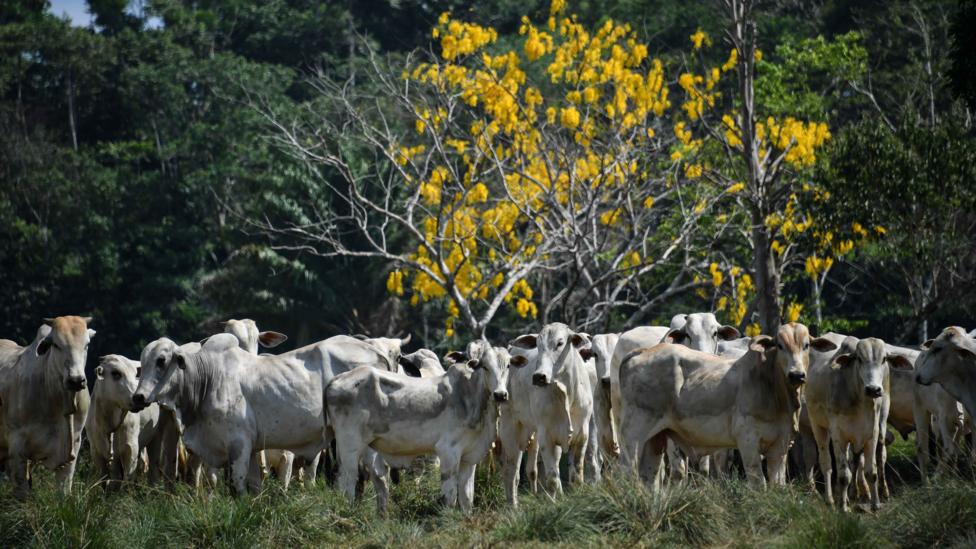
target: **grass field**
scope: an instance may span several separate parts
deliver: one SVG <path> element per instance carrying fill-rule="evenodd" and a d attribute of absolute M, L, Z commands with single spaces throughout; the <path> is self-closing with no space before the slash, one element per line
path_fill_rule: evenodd
<path fill-rule="evenodd" d="M 140 485 L 110 495 L 89 484 L 84 464 L 73 494 L 65 499 L 57 492 L 50 473 L 36 475 L 34 499 L 22 504 L 11 499 L 9 482 L 0 481 L 0 547 L 227 547 L 382 546 L 442 547 L 500 545 L 623 546 L 794 547 L 976 547 L 976 482 L 958 477 L 944 477 L 922 485 L 912 462 L 912 444 L 900 441 L 891 450 L 893 498 L 877 513 L 857 512 L 845 515 L 824 506 L 820 497 L 797 485 L 757 492 L 739 480 L 719 481 L 696 479 L 655 496 L 626 479 L 610 479 L 598 486 L 575 487 L 555 502 L 525 494 L 518 510 L 506 507 L 500 479 L 479 470 L 476 492 L 476 512 L 466 517 L 438 505 L 439 485 L 433 473 L 405 480 L 393 489 L 390 518 L 383 519 L 376 516 L 372 496 L 352 506 L 335 490 L 322 484 L 306 491 L 294 485 L 288 495 L 272 480 L 261 495 L 234 500 L 222 489 L 210 499 L 198 496 L 189 487 L 181 486 L 173 493 Z"/>

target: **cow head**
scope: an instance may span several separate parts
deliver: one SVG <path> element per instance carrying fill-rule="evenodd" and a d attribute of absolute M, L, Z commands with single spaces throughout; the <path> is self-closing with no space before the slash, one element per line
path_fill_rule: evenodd
<path fill-rule="evenodd" d="M 63 387 L 67 390 L 77 392 L 85 388 L 86 380 L 84 372 L 89 344 L 96 332 L 88 327 L 92 317 L 64 316 L 44 319 L 45 326 L 42 330 L 44 334 L 36 346 L 36 351 L 39 356 L 45 357 L 45 362 L 56 368 L 61 378 Z"/>
<path fill-rule="evenodd" d="M 619 338 L 619 334 L 599 334 L 592 337 L 591 353 L 594 359 L 598 379 L 602 386 L 609 388 L 610 383 L 610 364 L 616 344 Z"/>
<path fill-rule="evenodd" d="M 929 385 L 935 382 L 955 382 L 968 383 L 976 366 L 976 339 L 969 335 L 961 328 L 957 326 L 952 326 L 944 329 L 935 339 L 929 340 L 922 344 L 922 352 L 916 361 L 916 382 L 923 385 Z"/>
<path fill-rule="evenodd" d="M 119 355 L 108 355 L 100 358 L 99 364 L 96 369 L 97 383 L 102 398 L 112 405 L 117 408 L 126 409 L 130 408 L 133 396 L 138 386 L 141 369 L 140 363 Z"/>
<path fill-rule="evenodd" d="M 754 337 L 750 345 L 750 349 L 759 353 L 765 358 L 767 352 L 775 350 L 775 366 L 780 369 L 793 386 L 798 386 L 804 384 L 809 366 L 809 352 L 811 348 L 821 352 L 828 352 L 837 348 L 835 344 L 824 338 L 811 338 L 808 329 L 805 325 L 797 323 L 791 323 L 780 326 L 775 339 L 764 335 Z"/>
<path fill-rule="evenodd" d="M 289 338 L 282 333 L 271 331 L 260 332 L 257 327 L 255 322 L 250 319 L 244 319 L 240 320 L 232 319 L 224 322 L 224 332 L 233 335 L 238 339 L 240 348 L 253 354 L 257 354 L 259 343 L 262 347 L 271 348 L 278 346 Z"/>
<path fill-rule="evenodd" d="M 435 375 L 439 375 L 444 373 L 444 369 L 436 354 L 432 351 L 427 349 L 420 349 L 412 353 L 400 356 L 398 362 L 404 373 L 409 376 L 414 377 L 429 377 Z"/>
<path fill-rule="evenodd" d="M 853 367 L 864 388 L 865 395 L 873 399 L 881 397 L 884 393 L 885 379 L 888 374 L 887 366 L 903 366 L 907 359 L 896 355 L 887 355 L 883 340 L 875 338 L 866 338 L 857 342 L 853 353 L 846 353 L 840 354 L 834 358 L 835 362 L 843 368 Z"/>
<path fill-rule="evenodd" d="M 140 356 L 141 374 L 138 386 L 132 396 L 131 408 L 132 412 L 139 412 L 151 403 L 158 401 L 166 407 L 172 408 L 172 403 L 168 399 L 165 403 L 160 395 L 170 395 L 174 393 L 173 388 L 179 367 L 174 358 L 179 347 L 171 340 L 167 338 L 161 338 L 152 342 L 145 347 Z"/>
<path fill-rule="evenodd" d="M 586 345 L 588 340 L 584 334 L 574 333 L 567 325 L 560 323 L 553 323 L 545 326 L 538 335 L 523 335 L 515 339 L 511 344 L 516 347 L 536 350 L 535 370 L 532 376 L 532 383 L 537 386 L 547 386 L 573 361 L 581 361 L 578 350 Z"/>
<path fill-rule="evenodd" d="M 719 341 L 729 341 L 741 337 L 739 332 L 735 327 L 720 324 L 713 313 L 676 314 L 672 319 L 670 327 L 671 329 L 665 337 L 664 342 L 684 345 L 692 349 L 717 355 Z"/>
<path fill-rule="evenodd" d="M 507 388 L 509 355 L 504 349 L 492 347 L 486 340 L 476 340 L 469 343 L 465 352 L 455 351 L 447 355 L 447 361 L 453 364 L 465 363 L 470 367 L 484 372 L 488 390 L 496 402 L 503 402 L 508 400 L 509 396 Z"/>

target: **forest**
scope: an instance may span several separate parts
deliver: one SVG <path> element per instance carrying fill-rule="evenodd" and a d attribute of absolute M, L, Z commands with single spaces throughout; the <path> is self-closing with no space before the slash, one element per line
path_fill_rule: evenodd
<path fill-rule="evenodd" d="M 0 7 L 0 207 L 0 334 L 23 343 L 31 339 L 43 316 L 91 314 L 98 330 L 92 356 L 118 352 L 135 358 L 146 343 L 164 334 L 182 341 L 208 336 L 222 319 L 247 317 L 288 335 L 299 345 L 339 333 L 413 337 L 442 352 L 481 335 L 504 340 L 545 322 L 560 321 L 592 333 L 663 323 L 679 312 L 715 311 L 721 321 L 753 334 L 782 318 L 807 323 L 815 333 L 832 330 L 916 345 L 948 325 L 970 326 L 976 303 L 976 142 L 974 138 L 976 1 L 777 0 L 760 3 L 746 33 L 755 41 L 752 59 L 735 59 L 736 32 L 720 3 L 666 0 L 544 1 L 286 0 L 151 0 L 133 11 L 126 0 L 89 0 L 94 23 L 86 29 L 52 15 L 44 0 L 12 0 Z M 758 136 L 760 165 L 743 161 L 742 133 Z M 747 104 L 739 76 L 743 67 L 754 70 Z"/>

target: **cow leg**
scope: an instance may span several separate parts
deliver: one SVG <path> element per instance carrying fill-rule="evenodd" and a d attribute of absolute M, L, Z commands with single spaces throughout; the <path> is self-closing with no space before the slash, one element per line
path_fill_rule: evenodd
<path fill-rule="evenodd" d="M 811 491 L 816 491 L 815 480 L 815 469 L 818 463 L 818 444 L 812 433 L 801 432 L 798 439 L 801 448 L 803 467 L 803 475 Z"/>
<path fill-rule="evenodd" d="M 570 441 L 569 450 L 573 459 L 573 468 L 569 479 L 571 484 L 583 485 L 585 472 L 586 456 L 589 438 L 589 422 L 582 422 L 581 431 L 574 436 Z"/>
<path fill-rule="evenodd" d="M 865 457 L 862 452 L 854 463 L 856 468 L 856 486 L 855 493 L 857 501 L 868 501 L 871 493 L 870 483 L 865 474 Z"/>
<path fill-rule="evenodd" d="M 473 508 L 474 486 L 476 467 L 476 462 L 470 463 L 462 461 L 459 468 L 458 480 L 459 496 L 458 498 L 461 509 L 464 514 L 470 514 Z"/>
<path fill-rule="evenodd" d="M 163 472 L 162 467 L 162 458 L 161 453 L 163 444 L 158 432 L 150 441 L 146 448 L 148 471 L 147 475 L 149 483 L 152 485 L 158 484 Z"/>
<path fill-rule="evenodd" d="M 369 466 L 370 475 L 376 495 L 377 512 L 379 516 L 385 517 L 388 511 L 389 491 L 388 475 L 390 474 L 390 467 L 382 457 L 377 453 L 373 451 L 373 456 Z"/>
<path fill-rule="evenodd" d="M 525 471 L 529 484 L 530 490 L 533 494 L 537 494 L 539 489 L 539 476 L 538 472 L 539 450 L 539 433 L 537 433 L 530 439 L 525 452 Z"/>
<path fill-rule="evenodd" d="M 317 471 L 323 452 L 319 450 L 316 454 L 314 458 L 303 467 L 304 477 L 302 480 L 302 487 L 314 487 L 317 475 Z"/>
<path fill-rule="evenodd" d="M 238 497 L 242 496 L 246 493 L 248 486 L 248 481 L 252 467 L 252 463 L 258 460 L 252 460 L 252 452 L 249 442 L 240 441 L 231 444 L 229 454 L 230 480 L 233 496 Z M 256 463 L 254 463 L 255 470 L 259 471 Z"/>
<path fill-rule="evenodd" d="M 878 440 L 877 431 L 875 436 L 871 437 L 863 449 L 862 455 L 864 475 L 867 481 L 870 492 L 871 506 L 872 510 L 878 510 L 880 507 L 880 496 L 878 482 L 878 474 L 876 466 Z M 880 446 L 883 446 L 883 442 Z"/>
<path fill-rule="evenodd" d="M 20 457 L 19 452 L 15 453 L 11 452 L 7 462 L 7 472 L 11 479 L 13 484 L 13 494 L 17 500 L 23 501 L 27 499 L 30 493 L 30 477 L 27 460 Z"/>
<path fill-rule="evenodd" d="M 832 439 L 834 460 L 838 469 L 838 490 L 841 500 L 841 509 L 844 513 L 849 511 L 849 497 L 848 490 L 852 480 L 852 476 L 850 468 L 847 449 L 848 445 L 846 441 L 843 441 L 839 434 L 835 432 L 832 435 Z"/>
<path fill-rule="evenodd" d="M 957 454 L 956 450 L 962 426 L 960 423 L 960 418 L 955 414 L 945 414 L 935 417 L 936 425 L 939 431 L 940 447 L 940 460 L 936 467 L 939 472 L 944 473 L 950 473 Z"/>
<path fill-rule="evenodd" d="M 503 463 L 503 480 L 508 503 L 514 507 L 518 505 L 518 495 L 519 473 L 523 453 L 519 444 L 522 439 L 523 427 L 503 417 L 500 421 L 499 434 L 502 441 Z"/>
<path fill-rule="evenodd" d="M 118 462 L 119 460 L 122 470 L 121 479 L 126 482 L 130 482 L 134 481 L 139 459 L 138 439 L 125 441 L 120 440 L 117 446 L 119 449 Z M 117 437 L 121 438 L 117 433 Z"/>
<path fill-rule="evenodd" d="M 813 433 L 818 451 L 819 464 L 824 484 L 824 497 L 828 506 L 834 506 L 834 501 L 833 494 L 832 463 L 830 449 L 830 442 L 827 430 L 814 426 Z"/>
<path fill-rule="evenodd" d="M 249 493 L 256 494 L 260 493 L 263 488 L 263 482 L 265 475 L 266 461 L 262 462 L 265 456 L 265 452 L 261 451 L 250 454 L 247 477 L 247 488 Z"/>
<path fill-rule="evenodd" d="M 602 475 L 601 466 L 601 454 L 599 444 L 599 434 L 596 425 L 595 414 L 590 421 L 590 426 L 586 449 L 586 456 L 585 460 L 586 466 L 585 476 L 593 483 L 599 483 Z"/>
<path fill-rule="evenodd" d="M 770 484 L 778 486 L 785 486 L 786 482 L 786 471 L 787 459 L 789 451 L 789 444 L 788 439 L 779 441 L 770 448 L 766 455 L 767 463 L 767 469 L 770 479 Z"/>
<path fill-rule="evenodd" d="M 95 474 L 96 482 L 103 483 L 105 488 L 108 488 L 108 483 L 110 472 L 110 463 L 111 455 L 110 440 L 103 436 L 89 436 L 90 453 Z"/>
<path fill-rule="evenodd" d="M 342 492 L 345 493 L 350 502 L 355 502 L 357 495 L 357 487 L 359 475 L 359 465 L 366 447 L 361 441 L 354 437 L 346 437 L 349 438 L 337 442 L 337 452 L 339 464 L 339 486 Z"/>
<path fill-rule="evenodd" d="M 923 482 L 928 481 L 928 470 L 931 458 L 929 451 L 930 429 L 930 423 L 931 415 L 920 407 L 917 402 L 914 408 L 914 416 L 916 428 L 916 452 L 920 471 Z"/>
<path fill-rule="evenodd" d="M 456 507 L 458 502 L 458 483 L 460 463 L 460 456 L 452 452 L 450 453 L 439 454 L 441 461 L 441 475 L 442 493 L 444 500 L 444 504 L 448 507 Z"/>
<path fill-rule="evenodd" d="M 763 474 L 762 467 L 762 455 L 759 448 L 759 437 L 753 433 L 747 433 L 739 437 L 737 445 L 741 455 L 747 478 L 753 486 L 764 489 L 766 485 L 766 480 Z"/>
<path fill-rule="evenodd" d="M 295 456 L 293 452 L 287 451 L 282 452 L 282 458 L 276 466 L 276 473 L 283 487 L 284 491 L 288 490 L 292 475 L 292 469 L 294 464 Z"/>
<path fill-rule="evenodd" d="M 882 441 L 886 437 L 882 436 L 877 445 L 876 456 L 876 466 L 875 468 L 878 474 L 878 489 L 882 498 L 886 500 L 890 498 L 889 488 L 887 484 L 886 475 L 887 445 Z"/>
<path fill-rule="evenodd" d="M 676 446 L 673 441 L 669 439 L 667 443 L 667 450 L 671 475 L 671 480 L 678 481 L 685 479 L 687 476 L 688 465 L 686 456 Z"/>
<path fill-rule="evenodd" d="M 728 473 L 729 462 L 728 458 L 729 450 L 723 450 L 714 453 L 711 455 L 713 466 L 710 468 L 709 475 L 715 478 L 725 478 Z"/>
<path fill-rule="evenodd" d="M 561 496 L 563 491 L 560 476 L 559 465 L 562 452 L 562 447 L 548 439 L 545 433 L 539 432 L 539 451 L 542 458 L 545 474 L 545 492 L 552 498 Z"/>

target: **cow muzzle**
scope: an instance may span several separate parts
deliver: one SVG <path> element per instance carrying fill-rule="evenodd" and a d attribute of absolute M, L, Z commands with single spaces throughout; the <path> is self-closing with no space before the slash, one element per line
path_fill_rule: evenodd
<path fill-rule="evenodd" d="M 795 385 L 801 385 L 805 383 L 806 375 L 804 372 L 791 372 L 788 374 L 788 378 L 791 383 Z"/>
<path fill-rule="evenodd" d="M 534 386 L 544 387 L 549 385 L 550 381 L 547 375 L 542 373 L 537 373 L 532 375 L 532 382 Z"/>
<path fill-rule="evenodd" d="M 140 411 L 147 407 L 146 399 L 145 395 L 139 393 L 135 393 L 132 397 L 132 402 L 130 408 L 131 411 L 136 413 Z"/>
<path fill-rule="evenodd" d="M 509 400 L 509 395 L 507 391 L 501 390 L 493 391 L 493 395 L 496 402 L 505 402 Z"/>
<path fill-rule="evenodd" d="M 80 391 L 85 388 L 85 378 L 82 376 L 71 376 L 65 381 L 65 385 L 68 390 L 76 392 Z"/>
<path fill-rule="evenodd" d="M 870 385 L 865 387 L 865 394 L 871 398 L 876 399 L 882 396 L 883 392 L 882 388 L 878 386 Z"/>

